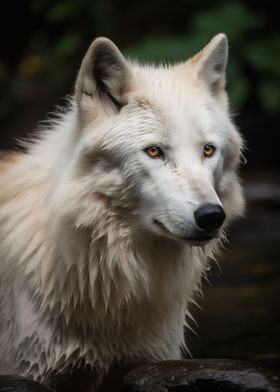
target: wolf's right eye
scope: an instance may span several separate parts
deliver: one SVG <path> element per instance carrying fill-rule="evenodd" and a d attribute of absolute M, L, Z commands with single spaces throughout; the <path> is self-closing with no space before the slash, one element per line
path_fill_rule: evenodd
<path fill-rule="evenodd" d="M 151 145 L 153 146 L 150 146 L 145 149 L 144 150 L 147 155 L 151 158 L 161 158 L 165 155 L 164 154 L 161 148 L 157 146 Z"/>

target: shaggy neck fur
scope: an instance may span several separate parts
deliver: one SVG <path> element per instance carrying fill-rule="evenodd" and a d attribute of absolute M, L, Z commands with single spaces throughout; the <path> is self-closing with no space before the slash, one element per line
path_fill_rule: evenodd
<path fill-rule="evenodd" d="M 203 248 L 191 247 L 182 238 L 196 238 L 198 228 L 194 213 L 202 203 L 218 204 L 225 212 L 228 221 L 219 228 L 222 232 L 230 220 L 240 215 L 243 209 L 242 191 L 236 173 L 242 142 L 229 117 L 225 89 L 225 71 L 228 50 L 226 37 L 219 33 L 198 55 L 186 62 L 172 67 L 141 66 L 127 62 L 115 45 L 103 37 L 93 42 L 83 60 L 77 78 L 74 97 L 69 110 L 29 147 L 26 154 L 17 154 L 0 160 L 0 362 L 0 374 L 11 373 L 31 376 L 49 384 L 54 374 L 79 366 L 91 366 L 99 382 L 114 363 L 135 364 L 134 362 L 179 359 L 184 345 L 185 316 L 189 314 L 189 304 L 200 287 L 200 281 L 206 267 L 207 257 L 211 257 L 219 241 L 213 238 Z M 213 143 L 215 153 L 212 160 L 207 159 L 203 151 L 207 143 Z M 155 145 L 161 154 L 154 162 L 147 153 L 147 148 Z"/>
<path fill-rule="evenodd" d="M 55 164 L 54 153 L 48 146 L 57 144 L 68 130 L 66 119 L 73 115 L 72 111 L 57 126 L 32 147 L 27 155 L 23 155 L 1 173 L 2 190 L 0 194 L 1 208 L 0 212 L 1 258 L 1 270 L 11 276 L 13 296 L 20 296 L 20 314 L 26 313 L 25 320 L 18 324 L 13 315 L 0 320 L 2 330 L 9 322 L 14 326 L 3 339 L 14 340 L 15 352 L 6 353 L 15 370 L 46 381 L 50 376 L 68 366 L 78 364 L 81 358 L 92 365 L 102 375 L 114 361 L 156 360 L 161 360 L 180 357 L 179 347 L 184 347 L 184 327 L 187 302 L 192 300 L 194 290 L 199 289 L 200 277 L 205 268 L 206 257 L 201 249 L 188 247 L 167 238 L 136 232 L 125 219 L 124 211 L 105 195 L 100 194 L 98 189 L 93 189 L 91 195 L 81 190 L 88 187 L 86 178 L 75 185 L 75 178 L 68 183 L 70 196 L 63 206 L 59 201 L 59 196 L 51 193 L 53 182 L 63 183 L 63 179 L 53 178 Z M 90 203 L 92 207 L 90 224 L 81 211 Z M 1 315 L 8 314 L 9 302 L 3 300 L 1 304 Z M 79 204 L 75 199 L 75 192 L 79 194 Z"/>

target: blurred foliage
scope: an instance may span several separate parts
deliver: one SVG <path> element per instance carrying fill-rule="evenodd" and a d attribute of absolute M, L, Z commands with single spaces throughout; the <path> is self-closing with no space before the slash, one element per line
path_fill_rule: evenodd
<path fill-rule="evenodd" d="M 247 6 L 245 2 L 239 1 L 218 2 L 215 6 L 203 7 L 192 15 L 188 29 L 188 33 L 182 36 L 166 37 L 160 36 L 145 37 L 137 44 L 128 49 L 127 53 L 133 57 L 157 62 L 163 59 L 170 61 L 183 59 L 192 55 L 206 44 L 211 37 L 219 32 L 225 32 L 228 37 L 231 49 L 228 71 L 229 89 L 233 106 L 240 110 L 249 97 L 250 90 L 256 91 L 260 103 L 265 111 L 277 113 L 280 107 L 280 36 L 278 32 L 273 32 L 263 38 L 264 27 L 267 22 L 264 15 L 255 11 Z M 248 76 L 250 70 L 255 75 L 253 79 Z M 258 83 L 253 87 L 250 83 Z"/>
<path fill-rule="evenodd" d="M 127 55 L 142 61 L 155 62 L 163 61 L 168 62 L 184 60 L 199 50 L 218 32 L 225 32 L 228 36 L 231 48 L 228 75 L 228 85 L 234 110 L 240 110 L 254 98 L 257 106 L 267 113 L 276 114 L 280 105 L 280 38 L 277 29 L 277 18 L 273 21 L 273 10 L 265 7 L 264 2 L 252 1 L 221 1 L 178 0 L 174 2 L 154 0 L 68 0 L 29 0 L 19 5 L 17 25 L 18 29 L 7 44 L 3 59 L 0 59 L 0 83 L 6 82 L 7 92 L 4 99 L 24 96 L 33 80 L 43 79 L 51 86 L 72 83 L 83 55 L 92 38 L 98 35 L 108 36 L 121 46 Z"/>

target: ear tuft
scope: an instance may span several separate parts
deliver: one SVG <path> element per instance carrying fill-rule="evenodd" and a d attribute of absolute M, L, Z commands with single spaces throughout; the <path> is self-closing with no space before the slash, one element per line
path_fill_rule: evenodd
<path fill-rule="evenodd" d="M 197 67 L 197 75 L 206 82 L 210 90 L 214 95 L 224 88 L 225 84 L 225 72 L 227 64 L 228 54 L 228 42 L 225 34 L 220 33 L 214 37 L 203 50 L 193 57 L 193 62 L 195 62 Z"/>
<path fill-rule="evenodd" d="M 89 96 L 93 99 L 98 99 L 105 103 L 112 103 L 118 110 L 126 103 L 125 98 L 125 94 L 128 90 L 131 77 L 130 69 L 128 64 L 119 50 L 110 40 L 102 37 L 93 41 L 84 58 L 79 72 L 76 84 L 76 96 L 78 103 L 81 103 L 83 94 Z"/>

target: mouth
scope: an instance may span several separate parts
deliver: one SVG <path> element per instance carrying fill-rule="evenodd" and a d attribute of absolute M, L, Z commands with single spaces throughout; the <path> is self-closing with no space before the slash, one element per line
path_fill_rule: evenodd
<path fill-rule="evenodd" d="M 172 235 L 172 233 L 166 228 L 164 224 L 156 219 L 153 219 L 153 223 L 156 225 L 162 230 Z"/>
<path fill-rule="evenodd" d="M 210 235 L 196 235 L 198 236 L 183 237 L 183 240 L 187 242 L 189 245 L 196 246 L 203 246 L 211 240 L 218 237 Z"/>
<path fill-rule="evenodd" d="M 165 225 L 161 222 L 156 219 L 153 219 L 153 223 L 156 225 L 163 231 L 173 238 L 175 238 L 188 243 L 189 245 L 194 246 L 203 246 L 212 239 L 217 238 L 217 232 L 216 232 L 212 234 L 199 234 L 191 236 L 179 237 L 175 235 L 167 229 Z"/>

